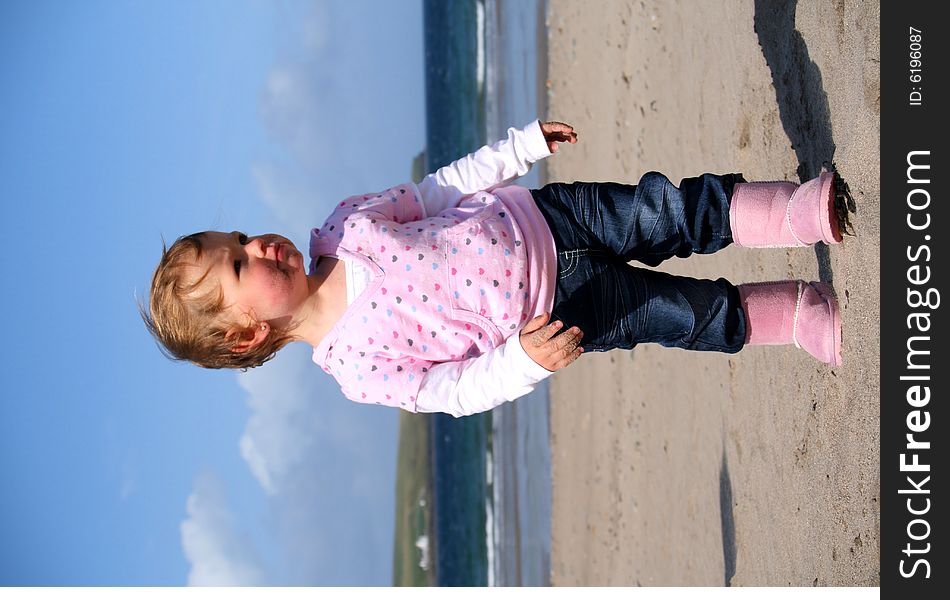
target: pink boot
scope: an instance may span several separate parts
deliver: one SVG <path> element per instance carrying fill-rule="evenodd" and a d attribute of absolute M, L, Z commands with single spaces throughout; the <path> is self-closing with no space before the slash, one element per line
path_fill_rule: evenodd
<path fill-rule="evenodd" d="M 841 366 L 841 328 L 839 307 L 832 287 L 826 283 L 797 281 L 791 281 L 743 284 L 738 287 L 746 319 L 746 345 L 774 345 L 794 343 L 822 362 L 837 366 Z"/>
<path fill-rule="evenodd" d="M 807 246 L 823 240 L 827 245 L 840 243 L 842 238 L 834 206 L 835 198 L 834 173 L 824 172 L 818 177 L 799 185 L 788 182 L 739 183 L 735 185 L 730 205 L 730 222 L 734 244 L 745 247 L 784 247 Z"/>

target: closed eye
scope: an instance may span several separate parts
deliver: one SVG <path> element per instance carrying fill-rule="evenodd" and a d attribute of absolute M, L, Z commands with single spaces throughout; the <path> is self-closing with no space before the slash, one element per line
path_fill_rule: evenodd
<path fill-rule="evenodd" d="M 246 233 L 240 232 L 234 232 L 237 236 L 238 241 L 242 246 L 248 244 L 249 239 Z M 233 264 L 233 268 L 236 276 L 240 279 L 241 264 L 241 260 L 235 260 Z"/>

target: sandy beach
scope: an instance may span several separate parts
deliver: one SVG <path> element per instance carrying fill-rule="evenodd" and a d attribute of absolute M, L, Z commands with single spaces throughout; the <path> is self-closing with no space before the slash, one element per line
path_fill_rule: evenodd
<path fill-rule="evenodd" d="M 879 4 L 852 0 L 787 2 L 602 1 L 550 0 L 547 26 L 547 117 L 573 123 L 581 141 L 546 162 L 550 181 L 637 181 L 644 171 L 659 170 L 675 181 L 704 172 L 742 172 L 747 179 L 800 181 L 815 176 L 824 162 L 833 159 L 855 198 L 854 236 L 837 246 L 783 250 L 731 248 L 716 254 L 666 261 L 661 270 L 707 278 L 723 276 L 735 283 L 796 278 L 833 282 L 843 311 L 843 367 L 827 367 L 794 347 L 750 347 L 735 355 L 694 353 L 644 345 L 631 352 L 590 353 L 552 379 L 551 390 L 553 505 L 551 573 L 553 585 L 634 585 L 852 586 L 879 585 L 879 291 L 880 192 L 879 179 Z"/>

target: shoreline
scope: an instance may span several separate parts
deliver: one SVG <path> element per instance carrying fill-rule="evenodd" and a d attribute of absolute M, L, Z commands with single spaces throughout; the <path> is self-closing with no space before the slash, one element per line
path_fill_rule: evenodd
<path fill-rule="evenodd" d="M 661 270 L 698 277 L 725 277 L 734 283 L 798 278 L 834 282 L 842 312 L 844 366 L 832 369 L 793 347 L 748 348 L 735 355 L 689 352 L 644 345 L 630 352 L 589 353 L 551 380 L 552 538 L 552 585 L 639 585 L 872 586 L 880 584 L 879 421 L 880 62 L 879 6 L 853 2 L 830 5 L 798 5 L 793 15 L 768 7 L 756 15 L 752 4 L 708 5 L 684 2 L 608 0 L 595 12 L 572 0 L 548 0 L 544 115 L 574 124 L 582 142 L 546 162 L 543 181 L 636 181 L 643 172 L 656 169 L 674 180 L 704 172 L 742 172 L 747 179 L 800 181 L 814 176 L 824 160 L 834 160 L 858 203 L 852 220 L 857 235 L 833 247 L 758 250 L 730 247 L 716 254 L 666 261 Z"/>

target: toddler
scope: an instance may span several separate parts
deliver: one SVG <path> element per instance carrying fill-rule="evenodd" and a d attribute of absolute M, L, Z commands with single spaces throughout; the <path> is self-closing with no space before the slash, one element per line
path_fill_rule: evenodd
<path fill-rule="evenodd" d="M 243 233 L 202 232 L 180 238 L 164 252 L 153 278 L 148 311 L 142 309 L 143 319 L 168 356 L 210 368 L 259 366 L 292 340 L 311 344 L 314 362 L 336 379 L 349 399 L 421 412 L 444 412 L 459 416 L 485 411 L 530 392 L 541 380 L 576 360 L 583 351 L 604 351 L 649 342 L 686 349 L 733 353 L 750 344 L 795 344 L 823 362 L 840 365 L 840 317 L 833 290 L 826 283 L 793 281 L 734 285 L 722 278 L 714 281 L 675 276 L 626 264 L 634 260 L 654 267 L 669 257 L 714 252 L 726 246 L 781 247 L 840 242 L 834 174 L 826 173 L 801 185 L 784 182 L 747 183 L 737 174 L 684 179 L 677 188 L 660 173 L 646 173 L 636 186 L 616 183 L 553 183 L 535 191 L 508 184 L 537 161 L 557 151 L 560 143 L 577 143 L 577 135 L 567 123 L 534 121 L 522 129 L 509 129 L 507 139 L 482 148 L 425 177 L 419 184 L 408 183 L 341 201 L 323 225 L 311 232 L 308 261 L 289 240 L 275 234 L 248 236 Z"/>

